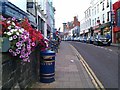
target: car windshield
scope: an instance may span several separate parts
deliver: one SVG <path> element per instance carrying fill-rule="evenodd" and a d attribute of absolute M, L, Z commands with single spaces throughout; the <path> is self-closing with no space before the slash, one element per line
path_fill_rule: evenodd
<path fill-rule="evenodd" d="M 99 35 L 98 38 L 101 39 L 105 39 L 107 38 L 103 35 Z"/>

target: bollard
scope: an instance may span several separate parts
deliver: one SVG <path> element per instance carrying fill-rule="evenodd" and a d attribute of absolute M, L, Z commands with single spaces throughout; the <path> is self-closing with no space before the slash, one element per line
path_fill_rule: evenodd
<path fill-rule="evenodd" d="M 45 83 L 51 83 L 51 82 L 55 81 L 55 77 L 54 79 L 55 73 L 55 52 L 50 50 L 47 50 L 40 52 L 41 56 L 40 65 L 40 82 Z"/>

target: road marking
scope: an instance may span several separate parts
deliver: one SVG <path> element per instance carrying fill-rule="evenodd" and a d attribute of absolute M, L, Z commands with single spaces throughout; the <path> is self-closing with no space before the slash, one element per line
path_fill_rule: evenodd
<path fill-rule="evenodd" d="M 73 63 L 75 61 L 73 60 L 69 60 Z"/>
<path fill-rule="evenodd" d="M 74 51 L 76 55 L 84 67 L 90 77 L 92 81 L 92 82 L 96 88 L 98 90 L 105 90 L 104 86 L 102 84 L 95 74 L 89 66 L 84 59 L 74 47 L 75 46 L 73 46 L 70 44 L 69 44 Z"/>
<path fill-rule="evenodd" d="M 109 49 L 105 48 L 103 49 L 107 50 Z"/>
<path fill-rule="evenodd" d="M 109 51 L 112 51 L 112 49 L 109 49 Z"/>
<path fill-rule="evenodd" d="M 99 47 L 102 48 L 104 47 Z"/>

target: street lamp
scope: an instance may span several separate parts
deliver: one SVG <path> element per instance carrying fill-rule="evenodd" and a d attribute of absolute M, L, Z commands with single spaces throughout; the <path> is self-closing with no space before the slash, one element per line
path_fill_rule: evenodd
<path fill-rule="evenodd" d="M 111 43 L 113 43 L 113 29 L 112 31 L 113 27 L 114 17 L 113 19 L 114 14 L 112 6 L 112 0 L 110 0 L 110 18 L 111 16 L 110 20 L 111 18 L 110 22 L 111 20 L 110 27 L 111 27 L 110 31 L 111 39 Z"/>

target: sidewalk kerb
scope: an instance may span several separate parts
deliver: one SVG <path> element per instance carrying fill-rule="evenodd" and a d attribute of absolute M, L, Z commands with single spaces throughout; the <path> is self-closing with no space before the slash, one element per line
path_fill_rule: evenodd
<path fill-rule="evenodd" d="M 100 79 L 99 81 L 95 74 L 89 66 L 84 59 L 74 47 L 75 46 L 73 46 L 70 44 L 69 44 L 73 50 L 80 61 L 84 67 L 90 77 L 92 81 L 92 82 L 96 88 L 98 90 L 105 90 L 105 89 L 101 82 L 100 83 Z"/>

